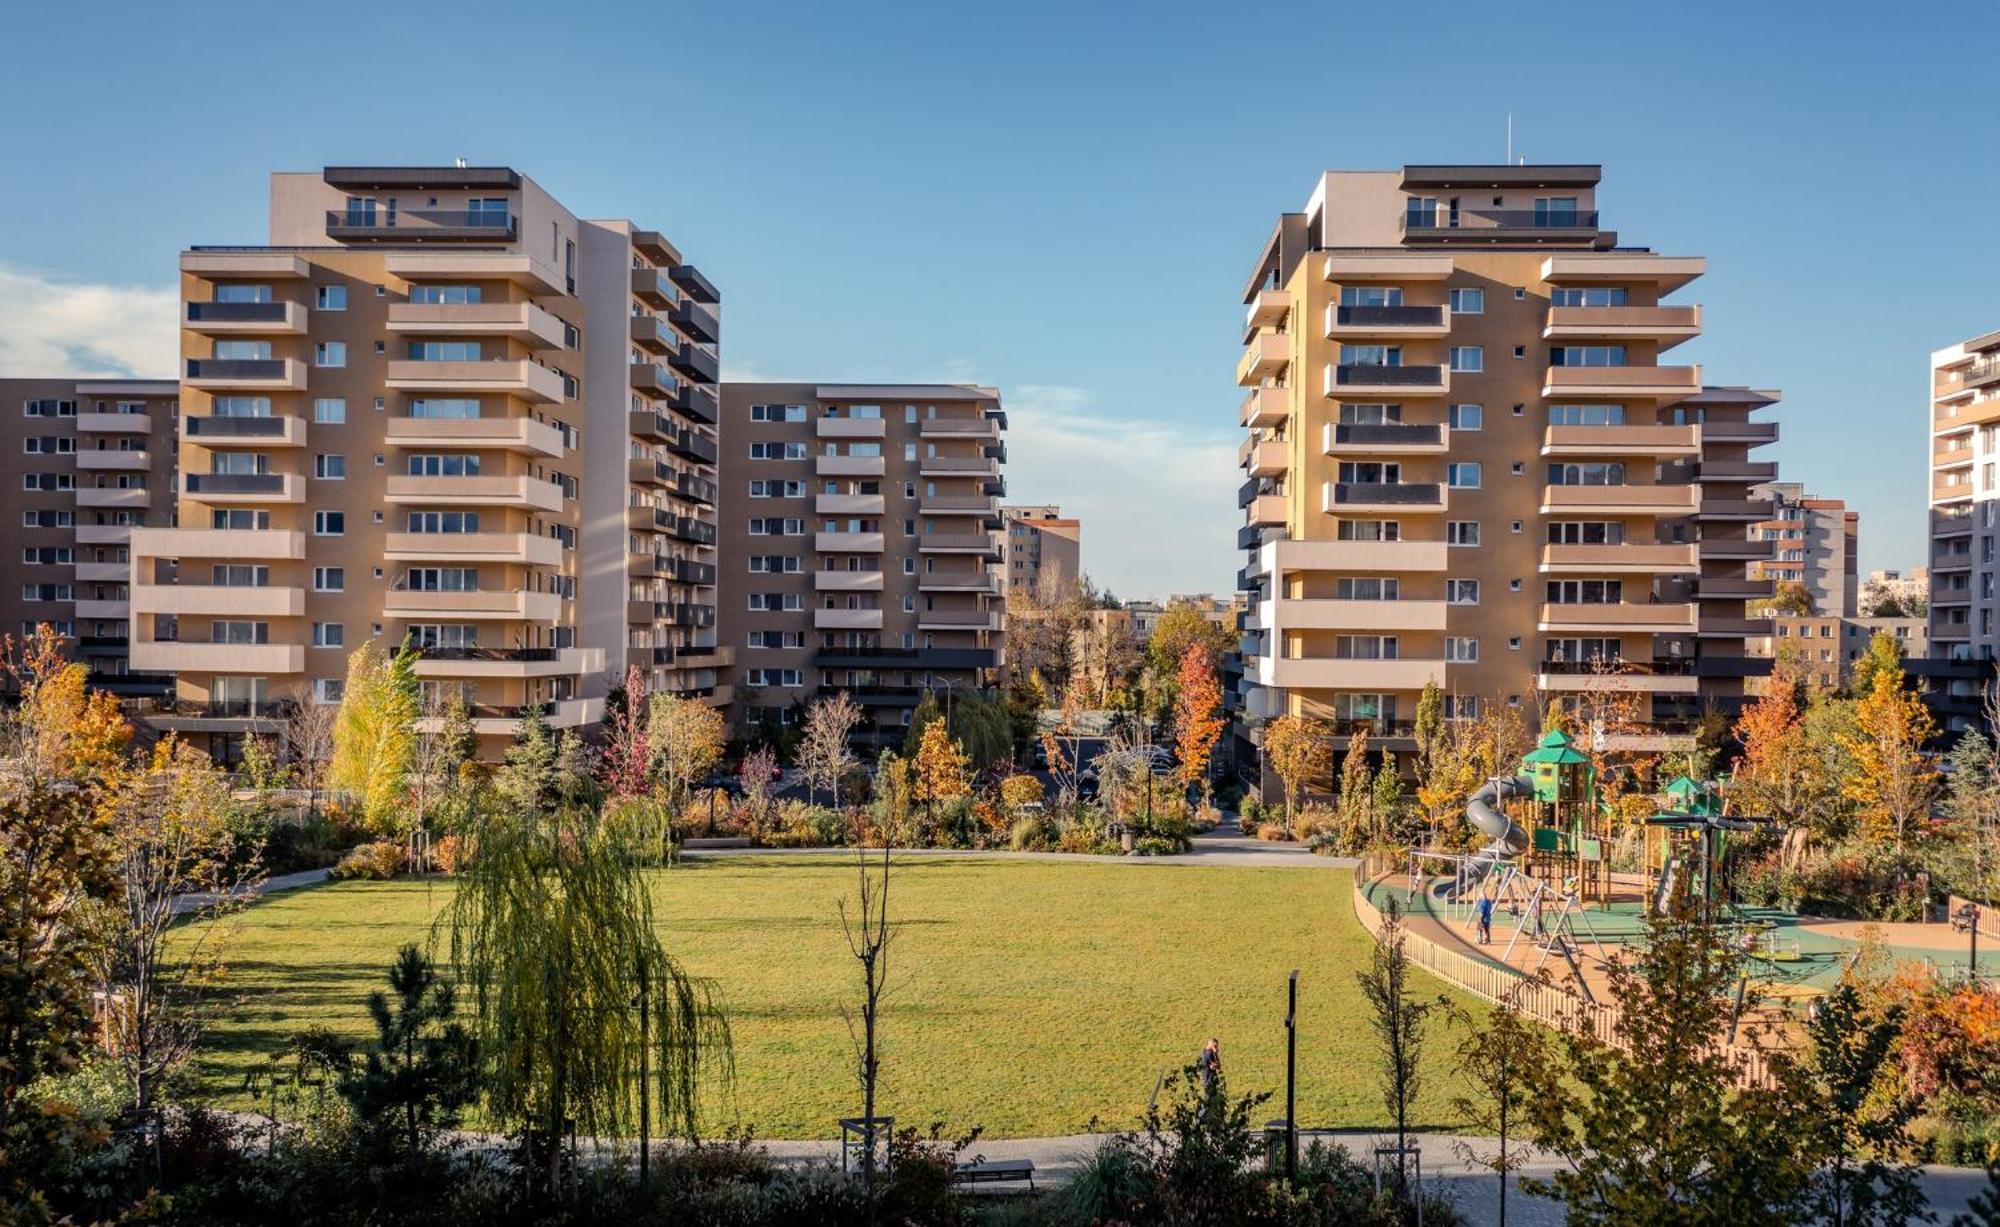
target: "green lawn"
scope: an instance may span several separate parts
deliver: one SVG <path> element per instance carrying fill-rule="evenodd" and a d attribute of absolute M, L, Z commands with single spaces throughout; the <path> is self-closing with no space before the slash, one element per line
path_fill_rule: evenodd
<path fill-rule="evenodd" d="M 1207 1035 L 1219 1036 L 1232 1088 L 1273 1090 L 1272 1116 L 1282 1112 L 1285 974 L 1300 967 L 1299 1116 L 1305 1126 L 1382 1124 L 1374 1047 L 1353 973 L 1366 961 L 1370 940 L 1352 916 L 1349 873 L 1299 868 L 1152 867 L 963 858 L 899 861 L 891 906 L 898 923 L 884 1036 L 884 1109 L 904 1121 L 984 1126 L 990 1137 L 1050 1135 L 1081 1131 L 1092 1118 L 1123 1128 L 1143 1110 L 1159 1070 L 1187 1063 Z M 855 1000 L 858 974 L 840 931 L 835 902 L 855 888 L 851 861 L 743 857 L 692 863 L 656 874 L 655 901 L 663 942 L 693 973 L 713 978 L 734 1026 L 737 1072 L 733 1093 L 710 1114 L 712 1124 L 743 1123 L 769 1138 L 830 1136 L 838 1116 L 858 1114 L 851 1046 L 841 1009 Z M 229 950 L 232 1003 L 208 1035 L 203 1070 L 218 1090 L 234 1094 L 244 1069 L 302 1025 L 319 1022 L 359 1036 L 369 1032 L 362 1003 L 403 941 L 423 940 L 450 896 L 446 883 L 337 883 L 280 895 L 241 914 Z M 1421 1122 L 1448 1126 L 1450 1033 L 1439 1033 L 1428 1048 Z"/>

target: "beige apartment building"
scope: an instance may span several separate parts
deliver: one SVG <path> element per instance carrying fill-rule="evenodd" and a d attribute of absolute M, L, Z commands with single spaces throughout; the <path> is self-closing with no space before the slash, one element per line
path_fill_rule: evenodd
<path fill-rule="evenodd" d="M 1007 420 L 996 389 L 967 385 L 728 383 L 721 390 L 728 453 L 721 502 L 720 642 L 736 652 L 737 729 L 794 723 L 807 703 L 824 694 L 847 690 L 869 713 L 857 740 L 872 745 L 896 741 L 925 693 L 943 702 L 993 682 L 1002 659 L 1005 608 L 994 569 L 1001 557 L 1002 434 Z"/>
<path fill-rule="evenodd" d="M 1993 660 L 2000 633 L 1995 623 L 2000 594 L 1996 594 L 1995 535 L 2000 532 L 2000 400 L 2000 330 L 1935 351 L 1931 357 L 1929 631 L 1934 650 L 1949 659 Z"/>
<path fill-rule="evenodd" d="M 1859 613 L 1858 513 L 1847 509 L 1843 500 L 1819 498 L 1808 494 L 1799 482 L 1769 482 L 1752 489 L 1752 497 L 1772 501 L 1772 518 L 1752 526 L 1752 539 L 1772 541 L 1773 556 L 1750 563 L 1750 578 L 1800 584 L 1813 602 L 1815 614 L 1825 617 L 1853 617 Z"/>
<path fill-rule="evenodd" d="M 1740 704 L 1745 680 L 1770 666 L 1746 655 L 1745 640 L 1772 630 L 1745 607 L 1772 590 L 1744 570 L 1773 551 L 1746 531 L 1773 510 L 1749 490 L 1777 473 L 1749 453 L 1778 436 L 1775 424 L 1751 420 L 1776 394 L 1704 384 L 1700 367 L 1673 363 L 1672 350 L 1700 333 L 1701 308 L 1668 301 L 1704 272 L 1704 260 L 1623 245 L 1598 216 L 1596 165 L 1409 165 L 1400 170 L 1325 173 L 1302 211 L 1281 216 L 1249 277 L 1240 364 L 1245 565 L 1238 584 L 1253 595 L 1243 687 L 1250 720 L 1294 711 L 1377 732 L 1385 749 L 1405 749 L 1418 695 L 1430 681 L 1445 687 L 1455 716 L 1606 689 L 1629 694 L 1649 732 L 1630 734 L 1632 745 L 1663 747 L 1707 704 Z"/>
<path fill-rule="evenodd" d="M 179 389 L 173 380 L 0 379 L 0 410 L 14 415 L 20 446 L 0 448 L 0 490 L 5 492 L 4 522 L 18 527 L 19 570 L 0 595 L 0 631 L 25 638 L 45 623 L 70 640 L 75 657 L 89 666 L 93 686 L 129 699 L 158 698 L 172 693 L 172 678 L 130 670 L 128 656 L 130 602 L 128 583 L 130 537 L 136 527 L 171 525 L 174 510 L 175 434 Z"/>
<path fill-rule="evenodd" d="M 459 693 L 472 705 L 484 752 L 496 754 L 531 706 L 562 728 L 597 721 L 608 686 L 634 660 L 663 687 L 712 688 L 716 334 L 715 291 L 658 233 L 578 218 L 530 179 L 506 167 L 336 167 L 271 176 L 270 243 L 257 247 L 193 247 L 182 254 L 181 478 L 176 526 L 132 533 L 132 667 L 177 674 L 177 701 L 154 722 L 198 736 L 223 758 L 295 704 L 339 701 L 348 654 L 366 640 L 421 648 L 417 670 L 428 697 Z"/>
<path fill-rule="evenodd" d="M 1061 585 L 1081 578 L 1081 520 L 1063 516 L 1058 505 L 1014 505 L 1001 507 L 1004 529 L 999 577 L 1002 593 L 1017 589 L 1034 592 L 1046 582 Z"/>

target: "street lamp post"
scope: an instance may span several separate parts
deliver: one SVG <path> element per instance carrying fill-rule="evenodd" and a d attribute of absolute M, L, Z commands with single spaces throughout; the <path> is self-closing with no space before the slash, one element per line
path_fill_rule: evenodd
<path fill-rule="evenodd" d="M 1286 1131 L 1285 1173 L 1288 1187 L 1295 1185 L 1299 1133 L 1295 1112 L 1296 1035 L 1296 1015 L 1299 972 L 1296 968 L 1291 971 L 1288 982 L 1288 1005 L 1285 1025 L 1287 1033 Z"/>

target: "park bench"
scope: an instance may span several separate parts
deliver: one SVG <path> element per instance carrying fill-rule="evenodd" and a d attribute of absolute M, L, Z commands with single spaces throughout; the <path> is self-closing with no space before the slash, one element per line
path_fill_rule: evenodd
<path fill-rule="evenodd" d="M 1030 1159 L 986 1161 L 962 1163 L 957 1166 L 954 1179 L 959 1184 L 1009 1183 L 1026 1182 L 1030 1193 L 1034 1191 L 1034 1164 Z"/>

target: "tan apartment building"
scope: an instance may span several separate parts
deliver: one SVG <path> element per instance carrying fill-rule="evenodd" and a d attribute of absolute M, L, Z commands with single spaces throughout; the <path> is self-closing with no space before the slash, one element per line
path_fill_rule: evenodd
<path fill-rule="evenodd" d="M 267 246 L 197 247 L 182 253 L 181 479 L 177 527 L 136 530 L 132 540 L 133 667 L 175 672 L 178 700 L 155 722 L 202 737 L 223 758 L 293 704 L 338 702 L 348 654 L 367 639 L 422 649 L 417 671 L 428 696 L 463 695 L 472 706 L 484 753 L 496 754 L 531 706 L 562 728 L 597 721 L 611 677 L 636 658 L 664 685 L 689 684 L 681 650 L 712 639 L 712 489 L 716 417 L 713 289 L 656 233 L 578 218 L 530 179 L 507 167 L 330 167 L 321 173 L 274 173 Z"/>
<path fill-rule="evenodd" d="M 1853 617 L 1777 615 L 1773 619 L 1773 635 L 1748 640 L 1750 654 L 1772 659 L 1787 651 L 1810 683 L 1829 688 L 1846 685 L 1877 634 L 1893 637 L 1904 660 L 1921 660 L 1929 654 L 1925 619 L 1910 617 Z M 1750 693 L 1764 694 L 1769 678 L 1751 678 Z"/>
<path fill-rule="evenodd" d="M 727 383 L 721 387 L 727 454 L 721 502 L 720 642 L 736 653 L 737 729 L 790 724 L 820 694 L 849 691 L 870 713 L 856 740 L 872 744 L 899 740 L 913 710 L 927 692 L 941 701 L 991 683 L 1003 658 L 1004 604 L 994 569 L 1000 558 L 1004 412 L 996 389 L 967 385 Z"/>
<path fill-rule="evenodd" d="M 1410 165 L 1400 170 L 1325 173 L 1302 211 L 1280 217 L 1243 291 L 1247 315 L 1236 382 L 1245 389 L 1240 587 L 1252 594 L 1244 685 L 1248 719 L 1294 711 L 1373 731 L 1403 749 L 1423 686 L 1441 683 L 1457 716 L 1595 690 L 1625 691 L 1653 729 L 1632 744 L 1670 745 L 1669 732 L 1710 704 L 1740 704 L 1746 679 L 1769 668 L 1745 654 L 1745 640 L 1771 631 L 1745 607 L 1772 589 L 1744 572 L 1772 549 L 1746 532 L 1772 510 L 1749 489 L 1776 476 L 1775 465 L 1748 458 L 1778 430 L 1753 418 L 1776 394 L 1704 384 L 1699 367 L 1673 364 L 1671 350 L 1700 333 L 1701 308 L 1667 301 L 1704 272 L 1704 260 L 1624 245 L 1599 223 L 1598 166 Z"/>
<path fill-rule="evenodd" d="M 0 631 L 25 638 L 45 623 L 70 640 L 75 656 L 90 667 L 92 685 L 125 698 L 156 698 L 172 693 L 172 678 L 130 670 L 128 658 L 130 599 L 128 583 L 130 538 L 135 527 L 171 525 L 174 511 L 175 439 L 179 386 L 171 380 L 0 379 L 0 410 L 14 416 L 20 446 L 0 448 L 0 490 L 5 492 L 4 522 L 18 527 L 19 572 L 0 594 Z"/>
<path fill-rule="evenodd" d="M 1059 505 L 1015 505 L 1001 507 L 1004 529 L 999 577 L 1002 593 L 1016 589 L 1035 592 L 1045 580 L 1058 586 L 1081 578 L 1081 520 L 1062 516 Z"/>
<path fill-rule="evenodd" d="M 1843 500 L 1818 498 L 1808 494 L 1799 482 L 1769 482 L 1753 488 L 1751 497 L 1772 501 L 1773 517 L 1752 526 L 1752 539 L 1772 541 L 1773 556 L 1750 563 L 1750 578 L 1800 584 L 1811 598 L 1816 615 L 1851 618 L 1859 613 L 1858 513 L 1847 509 Z"/>
<path fill-rule="evenodd" d="M 1996 534 L 2000 534 L 2000 362 L 2000 330 L 1935 351 L 1931 356 L 1929 634 L 1935 652 L 1950 659 L 1994 660 L 2000 632 L 1995 623 L 2000 594 L 1996 594 Z"/>

